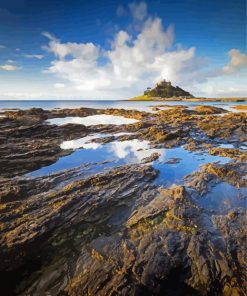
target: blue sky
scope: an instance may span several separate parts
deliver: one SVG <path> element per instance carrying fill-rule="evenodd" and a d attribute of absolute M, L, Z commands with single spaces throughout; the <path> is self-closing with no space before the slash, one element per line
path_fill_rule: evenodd
<path fill-rule="evenodd" d="M 86 1 L 12 0 L 0 1 L 0 99 L 51 99 L 55 98 L 90 99 L 121 99 L 141 93 L 143 89 L 163 78 L 170 80 L 199 96 L 247 96 L 247 91 L 245 84 L 247 60 L 246 49 L 246 2 L 242 0 L 220 0 L 148 1 L 144 2 L 118 1 Z"/>

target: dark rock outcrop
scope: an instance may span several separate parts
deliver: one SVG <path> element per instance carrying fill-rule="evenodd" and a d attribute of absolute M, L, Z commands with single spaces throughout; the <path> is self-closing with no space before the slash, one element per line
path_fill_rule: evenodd
<path fill-rule="evenodd" d="M 177 86 L 176 87 L 172 86 L 171 82 L 166 82 L 168 81 L 164 80 L 160 82 L 156 84 L 156 85 L 153 89 L 149 88 L 145 91 L 144 90 L 144 95 L 146 95 L 152 97 L 168 98 L 175 97 L 188 97 L 192 98 L 193 96 L 188 92 Z"/>
<path fill-rule="evenodd" d="M 87 108 L 58 110 L 45 110 L 39 109 L 8 111 L 0 120 L 0 272 L 1 290 L 4 296 L 15 295 L 159 295 L 203 295 L 207 296 L 230 295 L 247 295 L 243 284 L 246 280 L 246 210 L 242 207 L 233 207 L 223 213 L 215 209 L 211 211 L 201 205 L 200 201 L 216 186 L 224 182 L 238 190 L 246 187 L 246 168 L 244 151 L 238 148 L 246 139 L 246 113 L 230 113 L 223 116 L 214 115 L 221 110 L 213 108 L 191 110 L 182 106 L 172 107 L 168 110 L 164 110 L 154 113 L 116 109 L 100 110 Z M 179 147 L 186 144 L 185 149 L 201 152 L 207 150 L 210 154 L 230 157 L 233 161 L 226 164 L 206 164 L 197 171 L 185 177 L 181 185 L 174 185 L 168 188 L 160 187 L 154 182 L 159 172 L 152 167 L 144 164 L 158 159 L 159 154 L 154 153 L 139 164 L 121 166 L 96 174 L 89 164 L 49 175 L 33 178 L 23 175 L 33 170 L 55 162 L 59 157 L 73 152 L 59 148 L 62 141 L 80 138 L 93 133 L 111 133 L 94 141 L 104 144 L 115 140 L 122 141 L 134 139 L 149 141 L 151 148 L 162 148 Z M 46 124 L 45 120 L 57 117 L 94 115 L 92 114 L 106 114 L 121 115 L 140 120 L 135 124 L 117 126 L 111 125 L 86 126 L 73 124 L 59 126 Z M 222 142 L 235 144 L 231 149 L 217 147 Z M 174 157 L 165 163 L 175 164 L 180 160 Z M 126 134 L 115 136 L 119 131 Z"/>

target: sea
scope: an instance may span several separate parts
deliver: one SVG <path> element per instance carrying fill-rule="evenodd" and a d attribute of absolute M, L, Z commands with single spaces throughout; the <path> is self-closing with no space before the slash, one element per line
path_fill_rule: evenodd
<path fill-rule="evenodd" d="M 221 107 L 226 109 L 230 111 L 236 111 L 232 107 L 236 105 L 246 105 L 246 102 L 197 102 L 175 101 L 168 101 L 164 102 L 160 101 L 117 101 L 110 100 L 112 101 L 81 100 L 0 100 L 0 110 L 9 109 L 20 109 L 39 108 L 48 109 L 48 110 L 56 108 L 78 108 L 82 107 L 103 109 L 108 108 L 114 108 L 133 109 L 143 111 L 151 112 L 153 107 L 159 105 L 184 105 L 190 108 L 200 105 L 208 105 Z"/>

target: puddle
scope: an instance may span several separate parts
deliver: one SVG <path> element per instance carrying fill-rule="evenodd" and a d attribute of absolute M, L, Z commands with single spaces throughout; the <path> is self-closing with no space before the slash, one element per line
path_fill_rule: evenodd
<path fill-rule="evenodd" d="M 81 138 L 73 140 L 65 141 L 59 146 L 63 149 L 73 149 L 73 150 L 81 148 L 88 149 L 92 149 L 94 150 L 98 148 L 103 145 L 100 143 L 95 142 L 93 141 L 100 138 L 111 137 L 113 136 L 116 137 L 127 135 L 132 135 L 135 133 L 130 133 L 120 132 L 122 133 L 108 134 L 95 134 L 91 135 Z"/>
<path fill-rule="evenodd" d="M 160 171 L 159 175 L 154 182 L 158 185 L 163 185 L 167 186 L 173 184 L 180 184 L 185 176 L 199 169 L 200 165 L 215 162 L 225 163 L 230 161 L 230 159 L 222 157 L 193 152 L 186 150 L 182 147 L 170 149 L 158 149 L 150 147 L 149 141 L 141 141 L 137 139 L 122 141 L 113 141 L 105 144 L 93 142 L 94 139 L 101 137 L 109 136 L 109 134 L 96 134 L 70 141 L 64 141 L 61 145 L 61 149 L 72 149 L 74 150 L 70 155 L 62 157 L 55 163 L 53 164 L 30 173 L 29 176 L 40 176 L 49 174 L 67 169 L 71 169 L 84 164 L 94 164 L 96 173 L 102 171 L 102 167 L 98 167 L 96 163 L 107 161 L 105 165 L 105 169 L 121 165 L 136 163 L 141 163 L 146 158 L 150 157 L 153 153 L 157 153 L 160 155 L 158 159 L 149 163 L 153 165 L 155 169 Z"/>
<path fill-rule="evenodd" d="M 243 142 L 239 148 L 242 150 L 247 150 L 247 144 L 245 141 L 244 144 Z"/>
<path fill-rule="evenodd" d="M 219 146 L 220 148 L 233 149 L 247 150 L 247 146 L 245 142 L 243 143 L 239 146 L 238 145 L 234 146 L 233 144 L 219 144 Z"/>
<path fill-rule="evenodd" d="M 67 156 L 61 157 L 57 162 L 53 164 L 30 173 L 29 176 L 41 176 L 64 170 L 73 168 L 84 164 L 107 161 L 109 162 L 104 166 L 107 168 L 120 165 L 135 163 L 140 163 L 142 159 L 148 157 L 152 154 L 156 152 L 160 153 L 160 160 L 162 160 L 165 153 L 164 149 L 151 149 L 148 141 L 140 141 L 136 139 L 128 141 L 115 141 L 108 143 L 104 144 L 92 142 L 90 140 L 96 139 L 96 135 L 75 140 L 62 142 L 61 147 L 64 149 L 74 149 L 75 151 L 71 154 Z M 96 171 L 100 173 L 100 170 Z M 97 170 L 97 165 L 95 167 Z"/>
<path fill-rule="evenodd" d="M 218 162 L 223 164 L 229 162 L 230 158 L 218 156 L 209 155 L 205 152 L 206 153 L 197 153 L 186 150 L 182 147 L 177 148 L 169 149 L 165 149 L 165 163 L 157 161 L 154 164 L 154 168 L 158 169 L 161 172 L 155 182 L 159 185 L 163 185 L 168 186 L 172 184 L 181 184 L 185 176 L 193 172 L 198 170 L 201 165 L 208 163 Z M 176 159 L 176 161 L 168 161 L 171 160 Z"/>
<path fill-rule="evenodd" d="M 133 135 L 137 133 L 131 132 L 120 132 L 118 133 L 112 133 L 111 136 L 119 137 L 120 136 L 129 135 Z"/>
<path fill-rule="evenodd" d="M 91 115 L 93 116 L 79 117 L 74 117 L 56 118 L 50 119 L 46 121 L 47 123 L 52 124 L 58 125 L 73 124 L 81 124 L 87 126 L 103 124 L 119 125 L 136 123 L 139 120 L 128 118 L 126 118 L 122 116 L 106 115 Z"/>
<path fill-rule="evenodd" d="M 240 113 L 245 112 L 247 112 L 247 110 L 245 109 L 237 109 L 233 107 L 235 106 L 225 106 L 224 108 L 229 111 L 232 112 Z"/>
<path fill-rule="evenodd" d="M 235 148 L 233 144 L 221 144 L 220 143 L 219 148 L 230 149 L 234 149 Z"/>
<path fill-rule="evenodd" d="M 246 188 L 242 188 L 238 189 L 235 187 L 225 182 L 222 182 L 214 187 L 209 193 L 199 199 L 198 202 L 200 206 L 206 209 L 214 212 L 218 214 L 225 214 L 230 210 L 234 208 L 242 207 L 246 208 L 247 204 L 247 190 Z"/>
<path fill-rule="evenodd" d="M 92 142 L 92 140 L 109 136 L 112 136 L 109 134 L 93 134 L 95 135 L 90 135 L 85 137 L 73 140 L 65 141 L 59 146 L 63 149 L 73 149 L 73 150 L 81 148 L 88 149 L 92 149 L 94 150 L 100 147 L 101 145 L 100 143 Z"/>
<path fill-rule="evenodd" d="M 165 155 L 165 151 L 164 149 L 160 149 L 150 148 L 150 146 L 149 141 L 142 141 L 135 139 L 134 140 L 120 141 L 114 141 L 108 144 L 109 149 L 110 149 L 116 158 L 121 159 L 127 159 L 126 163 L 140 163 L 143 159 L 148 157 L 152 155 L 154 153 L 159 153 L 160 155 L 159 160 L 161 161 L 164 159 Z"/>

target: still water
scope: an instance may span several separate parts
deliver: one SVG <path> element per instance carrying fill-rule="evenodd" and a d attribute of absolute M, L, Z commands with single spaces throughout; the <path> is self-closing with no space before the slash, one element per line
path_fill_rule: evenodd
<path fill-rule="evenodd" d="M 197 153 L 186 150 L 183 147 L 167 149 L 162 148 L 162 149 L 153 148 L 148 141 L 142 141 L 137 139 L 122 141 L 117 141 L 117 140 L 104 144 L 98 143 L 94 140 L 100 137 L 104 137 L 111 136 L 108 134 L 96 134 L 82 138 L 68 141 L 64 141 L 61 145 L 61 149 L 72 149 L 73 151 L 70 155 L 62 157 L 55 163 L 37 170 L 29 174 L 31 176 L 41 176 L 87 164 L 88 165 L 92 164 L 97 172 L 102 171 L 102 166 L 97 167 L 96 163 L 106 162 L 103 170 L 109 168 L 127 164 L 142 163 L 144 159 L 149 157 L 154 153 L 158 153 L 159 157 L 157 160 L 148 162 L 153 165 L 153 167 L 159 171 L 159 175 L 155 181 L 156 184 L 161 185 L 181 184 L 185 176 L 199 169 L 201 165 L 214 162 L 225 163 L 230 161 L 230 159 L 224 157 L 208 155 L 206 152 L 202 153 Z"/>
<path fill-rule="evenodd" d="M 116 125 L 129 124 L 138 122 L 138 120 L 122 117 L 124 116 L 104 115 L 91 115 L 93 116 L 79 117 L 75 117 L 55 118 L 45 121 L 50 124 L 62 125 L 71 123 L 72 124 L 81 124 L 87 126 L 103 124 L 111 124 Z"/>

